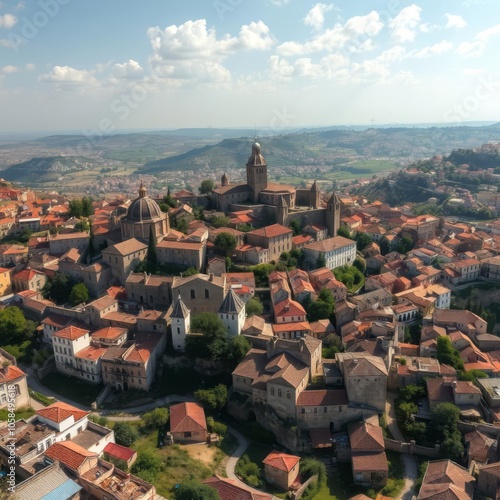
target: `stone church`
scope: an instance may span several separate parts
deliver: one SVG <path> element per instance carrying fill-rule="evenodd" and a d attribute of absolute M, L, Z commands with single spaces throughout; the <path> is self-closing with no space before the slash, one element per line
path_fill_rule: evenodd
<path fill-rule="evenodd" d="M 260 145 L 256 140 L 252 146 L 252 152 L 246 164 L 246 170 L 247 182 L 243 184 L 230 184 L 228 177 L 224 172 L 220 185 L 214 188 L 211 195 L 213 209 L 225 212 L 233 212 L 253 209 L 254 216 L 268 224 L 274 222 L 288 226 L 291 220 L 296 219 L 303 228 L 309 224 L 325 226 L 330 237 L 336 236 L 340 225 L 340 203 L 336 193 L 332 193 L 325 207 L 322 202 L 321 193 L 315 180 L 309 189 L 297 189 L 293 187 L 268 181 L 267 166 L 266 160 L 262 154 Z"/>

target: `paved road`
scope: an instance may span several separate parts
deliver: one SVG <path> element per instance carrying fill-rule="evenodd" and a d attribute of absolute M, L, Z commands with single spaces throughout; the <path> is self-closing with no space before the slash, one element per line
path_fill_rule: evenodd
<path fill-rule="evenodd" d="M 94 415 L 99 416 L 104 416 L 111 421 L 136 421 L 141 419 L 141 414 L 154 409 L 157 407 L 165 406 L 175 402 L 194 401 L 194 398 L 182 395 L 170 395 L 150 403 L 126 409 L 126 413 L 116 415 L 112 414 L 117 411 L 121 413 L 125 411 L 120 409 L 95 411 L 90 412 Z M 262 494 L 263 492 L 250 487 L 241 481 L 235 474 L 235 468 L 238 461 L 248 447 L 249 443 L 242 434 L 232 427 L 228 426 L 228 430 L 238 441 L 238 446 L 229 458 L 226 467 L 226 471 L 227 477 L 237 482 L 240 487 L 250 490 L 255 494 Z M 58 394 L 44 386 L 38 379 L 33 368 L 25 366 L 22 368 L 28 374 L 28 386 L 35 391 L 45 395 L 67 403 L 84 410 L 88 411 L 90 408 L 75 402 Z M 272 496 L 272 500 L 279 500 L 278 497 Z M 42 407 L 37 401 L 32 402 Z"/>
<path fill-rule="evenodd" d="M 411 500 L 414 495 L 413 489 L 415 481 L 417 478 L 417 463 L 415 457 L 406 453 L 402 453 L 401 456 L 404 464 L 405 472 L 405 485 L 403 490 L 397 499 L 407 500 Z M 398 426 L 396 419 L 394 407 L 394 402 L 396 395 L 392 393 L 387 393 L 386 412 L 386 421 L 389 429 L 394 439 L 405 442 L 405 440 Z"/>

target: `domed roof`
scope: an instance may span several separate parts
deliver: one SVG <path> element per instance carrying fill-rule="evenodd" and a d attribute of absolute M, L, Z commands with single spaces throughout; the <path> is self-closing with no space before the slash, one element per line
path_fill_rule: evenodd
<path fill-rule="evenodd" d="M 158 204 L 146 195 L 146 190 L 142 182 L 139 191 L 139 197 L 132 202 L 128 209 L 126 220 L 133 222 L 138 222 L 151 220 L 161 218 L 163 214 Z"/>
<path fill-rule="evenodd" d="M 259 143 L 257 142 L 257 138 L 255 138 L 255 142 L 252 146 L 252 153 L 248 160 L 247 165 L 250 166 L 267 166 L 266 162 L 262 154 L 261 153 L 261 147 Z"/>

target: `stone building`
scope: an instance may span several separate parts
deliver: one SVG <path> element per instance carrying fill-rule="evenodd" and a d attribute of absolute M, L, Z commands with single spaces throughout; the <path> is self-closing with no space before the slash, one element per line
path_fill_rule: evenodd
<path fill-rule="evenodd" d="M 168 215 L 162 211 L 157 203 L 146 194 L 146 189 L 141 182 L 139 190 L 139 197 L 132 201 L 128 209 L 126 216 L 121 222 L 122 237 L 124 240 L 134 238 L 148 242 L 151 230 L 158 243 L 163 239 L 170 229 Z"/>
<path fill-rule="evenodd" d="M 246 318 L 244 302 L 240 299 L 232 289 L 230 289 L 222 303 L 218 311 L 218 316 L 227 328 L 227 336 L 230 338 L 240 335 L 242 329 Z"/>
<path fill-rule="evenodd" d="M 226 295 L 226 283 L 224 278 L 211 275 L 197 274 L 186 278 L 180 277 L 174 277 L 172 285 L 172 296 L 181 296 L 183 302 L 186 306 L 194 315 L 203 312 L 211 312 L 216 313 L 219 309 Z"/>

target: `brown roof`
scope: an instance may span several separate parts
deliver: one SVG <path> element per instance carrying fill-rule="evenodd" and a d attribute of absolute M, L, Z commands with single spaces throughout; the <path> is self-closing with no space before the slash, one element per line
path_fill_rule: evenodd
<path fill-rule="evenodd" d="M 353 452 L 369 452 L 382 451 L 385 449 L 383 433 L 381 427 L 365 422 L 350 425 L 348 429 L 349 435 L 350 445 Z"/>
<path fill-rule="evenodd" d="M 496 440 L 489 437 L 479 431 L 475 430 L 466 434 L 464 439 L 468 446 L 468 452 L 469 460 L 473 459 L 477 462 L 483 463 L 496 460 Z"/>
<path fill-rule="evenodd" d="M 377 471 L 384 472 L 388 472 L 388 464 L 386 455 L 387 454 L 383 451 L 375 453 L 354 453 L 352 456 L 352 467 L 354 472 Z"/>
<path fill-rule="evenodd" d="M 110 339 L 110 340 L 118 338 L 129 331 L 125 328 L 117 327 L 104 327 L 92 333 L 91 336 L 92 338 L 97 340 L 100 339 Z"/>
<path fill-rule="evenodd" d="M 216 475 L 204 480 L 203 483 L 208 485 L 216 490 L 221 500 L 271 500 L 272 496 L 268 494 L 259 492 L 248 487 L 242 487 L 243 482 L 238 483 L 233 480 L 220 477 Z"/>
<path fill-rule="evenodd" d="M 290 234 L 294 231 L 289 228 L 279 224 L 274 224 L 269 226 L 268 226 L 248 232 L 247 234 L 269 238 L 273 238 L 281 235 Z"/>
<path fill-rule="evenodd" d="M 344 364 L 346 375 L 355 377 L 360 376 L 378 376 L 382 374 L 387 376 L 387 369 L 382 359 L 374 356 L 366 356 L 364 357 L 345 359 Z"/>
<path fill-rule="evenodd" d="M 88 304 L 88 305 L 93 307 L 98 310 L 103 310 L 115 304 L 117 304 L 117 300 L 116 300 L 108 295 L 105 295 L 95 300 Z"/>
<path fill-rule="evenodd" d="M 119 243 L 107 248 L 102 251 L 104 253 L 116 254 L 124 256 L 133 253 L 145 250 L 147 249 L 147 245 L 134 238 Z"/>
<path fill-rule="evenodd" d="M 426 382 L 427 386 L 427 390 L 429 401 L 434 402 L 442 403 L 443 402 L 453 402 L 453 395 L 452 390 L 450 385 L 445 385 L 445 380 L 442 378 L 429 378 Z"/>
<path fill-rule="evenodd" d="M 312 243 L 305 246 L 306 249 L 313 250 L 321 252 L 329 252 L 336 249 L 341 248 L 348 246 L 355 245 L 355 241 L 341 236 L 335 236 L 335 237 Z"/>
<path fill-rule="evenodd" d="M 200 404 L 195 402 L 186 402 L 170 406 L 170 429 L 172 433 L 187 432 L 206 432 L 207 428 L 204 410 Z"/>
<path fill-rule="evenodd" d="M 471 500 L 474 487 L 474 479 L 467 470 L 460 466 L 449 460 L 438 460 L 440 461 L 429 462 L 422 484 L 418 499 L 435 499 L 435 500 L 456 498 L 458 500 Z"/>
<path fill-rule="evenodd" d="M 349 404 L 348 397 L 345 389 L 337 389 L 333 390 L 304 390 L 299 396 L 297 402 L 297 406 L 320 406 L 345 405 Z"/>

